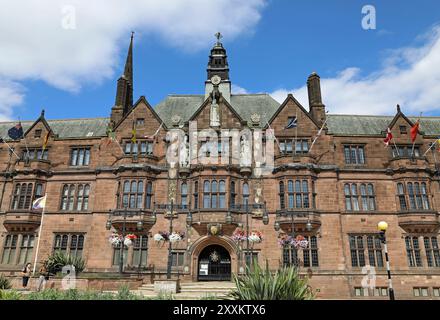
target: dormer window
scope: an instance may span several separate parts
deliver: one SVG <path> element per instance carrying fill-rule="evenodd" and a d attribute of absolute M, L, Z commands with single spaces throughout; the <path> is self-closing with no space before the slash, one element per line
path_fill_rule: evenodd
<path fill-rule="evenodd" d="M 38 130 L 35 130 L 34 134 L 34 138 L 40 138 L 42 133 L 42 130 L 40 129 L 36 129 Z"/>
<path fill-rule="evenodd" d="M 403 126 L 398 127 L 400 128 L 400 133 L 403 134 L 407 134 L 407 127 L 402 125 Z"/>
<path fill-rule="evenodd" d="M 143 118 L 137 118 L 136 121 L 136 126 L 143 126 L 145 123 L 145 119 Z"/>

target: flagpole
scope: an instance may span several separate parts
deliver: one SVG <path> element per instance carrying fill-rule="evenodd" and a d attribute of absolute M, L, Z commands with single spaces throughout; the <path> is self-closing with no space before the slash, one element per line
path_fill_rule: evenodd
<path fill-rule="evenodd" d="M 6 145 L 7 145 L 9 149 L 17 158 L 17 159 L 21 159 L 20 158 L 14 150 L 6 141 L 4 138 L 1 138 Z"/>
<path fill-rule="evenodd" d="M 394 139 L 393 137 L 392 139 L 393 143 L 395 147 L 397 154 L 398 158 L 400 155 L 398 148 Z"/>
<path fill-rule="evenodd" d="M 266 118 L 266 122 L 269 128 L 269 129 L 273 131 L 273 135 L 276 142 L 279 148 L 279 149 L 281 153 L 281 147 L 279 142 L 277 138 L 276 137 L 275 132 L 271 127 L 266 117 L 267 114 L 265 112 L 264 117 Z"/>
<path fill-rule="evenodd" d="M 440 188 L 440 170 L 437 159 L 435 150 L 432 150 L 434 159 L 435 168 L 437 172 L 437 177 L 439 186 Z"/>
<path fill-rule="evenodd" d="M 308 152 L 310 153 L 314 145 L 321 134 L 327 122 L 328 118 L 327 116 L 326 119 L 323 124 L 314 140 L 313 141 L 310 148 Z"/>
<path fill-rule="evenodd" d="M 295 134 L 295 138 L 294 149 L 294 153 L 296 156 L 296 152 L 297 136 L 298 125 L 297 110 L 296 112 L 296 116 L 294 117 L 296 117 L 295 121 L 296 119 Z"/>
<path fill-rule="evenodd" d="M 422 156 L 422 157 L 426 156 L 426 155 L 437 143 L 438 142 L 433 142 L 431 145 Z"/>
<path fill-rule="evenodd" d="M 416 123 L 418 123 L 417 131 L 415 136 L 417 139 L 417 135 L 420 127 L 420 119 L 422 115 L 422 114 L 421 112 L 419 118 Z M 413 155 L 414 152 L 416 139 L 415 139 L 412 146 L 411 157 L 412 159 Z"/>
<path fill-rule="evenodd" d="M 37 245 L 35 255 L 32 275 L 34 276 L 35 275 L 37 260 L 38 262 L 38 256 L 39 252 L 40 242 L 42 234 L 42 231 L 44 219 L 46 204 L 46 202 L 43 207 L 41 218 L 41 221 L 38 236 Z M 45 203 L 47 199 L 47 193 L 45 193 Z"/>

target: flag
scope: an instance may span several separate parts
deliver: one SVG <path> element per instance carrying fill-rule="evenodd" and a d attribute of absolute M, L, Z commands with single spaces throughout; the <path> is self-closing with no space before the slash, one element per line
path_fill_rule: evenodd
<path fill-rule="evenodd" d="M 50 130 L 46 133 L 43 143 L 43 147 L 42 148 L 44 153 L 45 148 L 46 149 L 48 142 L 50 134 Z"/>
<path fill-rule="evenodd" d="M 135 143 L 137 142 L 136 135 L 136 129 L 135 122 L 133 121 L 132 136 L 131 141 L 133 142 L 131 143 Z"/>
<path fill-rule="evenodd" d="M 393 136 L 390 128 L 388 128 L 387 131 L 386 138 L 384 139 L 384 143 L 386 147 L 388 147 L 390 143 L 393 138 Z"/>
<path fill-rule="evenodd" d="M 46 196 L 39 198 L 34 201 L 32 207 L 32 209 L 36 210 L 39 209 L 44 209 L 46 204 Z"/>
<path fill-rule="evenodd" d="M 297 127 L 297 118 L 295 117 L 289 117 L 288 119 L 288 123 L 286 127 L 286 129 L 295 128 Z"/>
<path fill-rule="evenodd" d="M 156 131 L 152 136 L 145 136 L 145 138 L 153 140 L 154 139 L 155 139 L 163 125 L 163 122 L 162 122 Z"/>
<path fill-rule="evenodd" d="M 13 127 L 8 130 L 8 135 L 11 139 L 16 140 L 17 140 L 23 137 L 23 129 L 20 121 L 16 126 Z"/>
<path fill-rule="evenodd" d="M 109 127 L 107 131 L 108 137 L 108 139 L 106 145 L 107 146 L 113 142 L 117 141 L 116 140 L 116 136 L 115 131 L 114 133 L 111 127 Z"/>
<path fill-rule="evenodd" d="M 411 127 L 410 131 L 411 141 L 414 143 L 417 137 L 417 136 L 419 129 L 420 124 L 420 120 L 417 120 L 415 124 Z"/>

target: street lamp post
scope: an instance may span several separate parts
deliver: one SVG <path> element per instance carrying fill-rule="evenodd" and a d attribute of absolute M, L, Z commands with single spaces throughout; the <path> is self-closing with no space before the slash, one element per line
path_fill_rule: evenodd
<path fill-rule="evenodd" d="M 295 226 L 294 219 L 295 215 L 304 215 L 304 213 L 299 211 L 298 212 L 294 211 L 288 211 L 287 214 L 289 214 L 291 219 L 291 236 L 293 240 L 295 237 Z M 295 266 L 299 266 L 298 250 L 297 249 L 294 245 L 295 244 L 291 244 L 291 250 L 293 250 L 294 254 L 293 263 Z M 311 232 L 313 228 L 312 223 L 311 225 L 310 219 L 308 219 L 306 224 L 306 228 L 307 232 Z M 277 220 L 275 220 L 274 227 L 275 231 L 278 231 L 282 228 Z M 277 216 L 279 217 L 278 213 Z"/>
<path fill-rule="evenodd" d="M 121 237 L 122 238 L 120 243 L 119 252 L 120 256 L 119 257 L 119 272 L 122 276 L 123 273 L 124 256 L 125 243 L 124 245 L 125 238 L 127 234 L 127 227 L 126 225 L 127 221 L 126 221 L 128 216 L 129 217 L 136 215 L 143 215 L 139 212 L 141 211 L 131 212 L 129 211 L 127 206 L 125 203 L 124 208 L 124 210 L 122 211 L 117 210 L 110 212 L 110 215 L 117 216 L 122 216 L 123 220 L 122 222 Z M 136 227 L 139 232 L 143 229 L 143 223 L 141 220 L 137 222 Z M 110 230 L 112 226 L 112 222 L 110 218 L 106 224 L 106 230 Z"/>
<path fill-rule="evenodd" d="M 384 221 L 382 221 L 378 223 L 378 229 L 380 233 L 380 239 L 384 246 L 385 255 L 387 272 L 388 281 L 389 295 L 390 300 L 395 300 L 394 291 L 392 284 L 391 274 L 390 269 L 389 259 L 387 247 L 386 237 L 386 233 L 388 226 L 388 224 Z"/>
<path fill-rule="evenodd" d="M 168 252 L 167 271 L 167 278 L 168 280 L 171 279 L 172 261 L 172 243 L 173 242 L 169 241 Z M 170 218 L 169 235 L 171 235 L 173 231 L 173 221 L 174 215 L 173 217 L 173 212 L 174 206 L 173 201 L 171 198 L 170 211 Z"/>

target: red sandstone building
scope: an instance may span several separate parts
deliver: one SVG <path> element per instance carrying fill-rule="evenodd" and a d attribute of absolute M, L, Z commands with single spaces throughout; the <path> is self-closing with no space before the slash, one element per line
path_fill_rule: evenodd
<path fill-rule="evenodd" d="M 124 73 L 118 81 L 116 100 L 110 118 L 46 120 L 43 112 L 37 121 L 23 121 L 24 139 L 7 142 L 21 158 L 19 159 L 2 143 L 0 151 L 0 272 L 16 275 L 25 263 L 34 261 L 37 242 L 40 238 L 38 263 L 57 250 L 86 259 L 86 273 L 118 273 L 119 251 L 108 242 L 113 231 L 121 231 L 123 219 L 118 213 L 128 211 L 134 214 L 126 220 L 126 228 L 138 236 L 133 245 L 124 250 L 124 274 L 141 275 L 147 281 L 163 278 L 167 270 L 167 246 L 156 242 L 153 235 L 168 230 L 171 216 L 174 230 L 185 233 L 184 240 L 174 244 L 172 250 L 172 275 L 185 281 L 230 280 L 232 273 L 242 273 L 250 255 L 274 269 L 295 261 L 295 250 L 278 245 L 279 236 L 287 234 L 303 235 L 309 240 L 307 249 L 298 251 L 302 271 L 310 276 L 310 283 L 320 298 L 386 297 L 386 274 L 383 248 L 378 238 L 377 223 L 383 220 L 388 222 L 387 240 L 396 298 L 438 298 L 440 287 L 439 214 L 440 202 L 439 155 L 436 148 L 424 154 L 440 134 L 440 118 L 422 116 L 413 154 L 409 130 L 417 119 L 405 115 L 398 106 L 395 116 L 368 116 L 327 114 L 321 96 L 319 76 L 314 73 L 308 78 L 309 106 L 308 111 L 290 94 L 281 105 L 267 94 L 232 94 L 226 51 L 219 40 L 211 50 L 204 95 L 171 95 L 153 108 L 144 96 L 133 102 L 132 42 Z M 167 132 L 176 128 L 188 131 L 190 121 L 196 121 L 198 129 L 274 129 L 276 138 L 274 168 L 270 175 L 255 177 L 253 169 L 234 164 L 196 164 L 171 170 L 165 158 L 168 146 Z M 263 242 L 252 245 L 252 251 L 246 251 L 246 243 L 232 240 L 234 229 L 246 226 L 263 234 Z M 367 265 L 374 266 L 377 274 L 376 289 L 364 289 L 362 268 Z M 43 224 L 41 211 L 32 210 L 32 201 L 45 194 L 47 198 Z M 395 138 L 387 149 L 383 143 L 388 127 Z M 0 123 L 1 137 L 16 123 Z M 310 147 L 321 127 L 325 128 L 309 153 Z M 172 216 L 165 204 L 175 204 Z M 213 102 L 217 109 L 213 127 Z M 243 205 L 248 202 L 248 215 Z M 47 136 L 47 148 L 42 149 Z M 114 134 L 116 142 L 109 138 Z"/>

